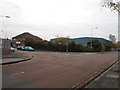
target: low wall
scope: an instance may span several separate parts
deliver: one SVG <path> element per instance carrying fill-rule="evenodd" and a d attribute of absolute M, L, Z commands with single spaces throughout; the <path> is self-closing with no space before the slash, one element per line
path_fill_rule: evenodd
<path fill-rule="evenodd" d="M 2 50 L 2 55 L 12 54 L 11 53 L 13 52 L 10 50 Z"/>

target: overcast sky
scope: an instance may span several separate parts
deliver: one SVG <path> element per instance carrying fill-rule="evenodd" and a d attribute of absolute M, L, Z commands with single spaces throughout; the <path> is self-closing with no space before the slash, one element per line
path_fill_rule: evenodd
<path fill-rule="evenodd" d="M 118 40 L 118 17 L 117 13 L 113 12 L 106 8 L 102 8 L 99 3 L 103 0 L 0 0 L 0 15 L 5 16 L 5 15 L 9 15 L 11 18 L 0 17 L 0 22 L 2 33 L 2 37 L 6 37 L 10 38 L 24 32 L 29 32 L 34 35 L 41 37 L 43 39 L 49 40 L 56 37 L 57 36 L 63 37 L 68 36 L 71 38 L 86 37 L 90 37 L 91 35 L 91 29 L 92 31 L 93 37 L 100 37 L 108 39 L 110 33 L 111 34 L 115 35 Z M 98 29 L 95 29 L 95 27 L 98 27 Z"/>

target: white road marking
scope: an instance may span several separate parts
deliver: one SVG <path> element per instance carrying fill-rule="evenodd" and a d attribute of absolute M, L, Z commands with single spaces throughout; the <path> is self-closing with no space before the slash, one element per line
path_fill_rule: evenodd
<path fill-rule="evenodd" d="M 17 75 L 25 73 L 26 72 L 22 72 L 13 74 L 11 75 Z"/>
<path fill-rule="evenodd" d="M 64 54 L 67 55 L 71 55 L 69 54 Z"/>

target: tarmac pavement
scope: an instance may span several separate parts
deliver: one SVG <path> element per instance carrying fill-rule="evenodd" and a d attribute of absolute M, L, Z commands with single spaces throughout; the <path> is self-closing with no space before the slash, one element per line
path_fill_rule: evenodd
<path fill-rule="evenodd" d="M 2 73 L 2 80 L 3 78 L 2 84 L 2 88 L 12 88 L 10 87 L 17 88 L 22 88 L 20 87 L 25 88 L 29 88 L 27 87 L 32 88 L 38 88 L 28 82 L 22 79 L 19 79 L 18 77 L 11 75 L 5 74 L 7 73 Z M 10 82 L 5 82 L 8 81 L 12 81 L 12 83 Z"/>
<path fill-rule="evenodd" d="M 35 56 L 34 57 L 30 62 L 16 64 L 10 65 L 6 65 L 2 67 L 3 71 L 3 75 L 4 73 L 7 75 L 4 75 L 3 83 L 5 88 L 8 87 L 12 87 L 14 88 L 19 86 L 20 88 L 24 87 L 24 85 L 23 83 L 27 84 L 27 83 L 31 86 L 29 87 L 47 88 L 73 88 L 73 86 L 77 87 L 76 86 L 83 83 L 95 74 L 103 69 L 105 69 L 106 66 L 109 66 L 117 60 L 117 54 L 114 52 L 106 53 L 102 54 L 92 53 L 64 53 L 46 52 L 30 52 L 28 53 Z M 21 84 L 20 86 L 21 81 L 19 80 L 12 82 L 12 85 L 10 85 L 12 80 L 11 81 L 4 79 L 9 76 L 9 75 L 13 77 L 17 77 L 17 78 L 22 80 L 23 87 Z M 27 54 L 28 52 L 23 52 Z"/>
<path fill-rule="evenodd" d="M 0 65 L 3 65 L 16 63 L 29 60 L 33 58 L 33 55 L 30 55 L 26 53 L 18 51 L 14 51 L 16 52 L 12 52 L 11 54 L 7 55 L 2 55 L 2 62 L 0 62 Z"/>

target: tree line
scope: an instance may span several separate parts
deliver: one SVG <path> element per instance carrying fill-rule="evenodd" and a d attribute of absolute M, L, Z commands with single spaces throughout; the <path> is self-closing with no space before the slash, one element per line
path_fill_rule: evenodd
<path fill-rule="evenodd" d="M 92 40 L 88 41 L 87 46 L 84 46 L 80 43 L 78 43 L 71 41 L 67 38 L 57 38 L 54 40 L 49 41 L 45 40 L 34 40 L 33 38 L 29 37 L 26 38 L 22 41 L 24 42 L 26 46 L 30 46 L 36 49 L 37 50 L 53 51 L 66 52 L 96 52 L 109 51 L 112 49 L 110 48 L 116 47 L 113 43 L 113 45 L 106 44 L 102 44 L 97 40 Z"/>

